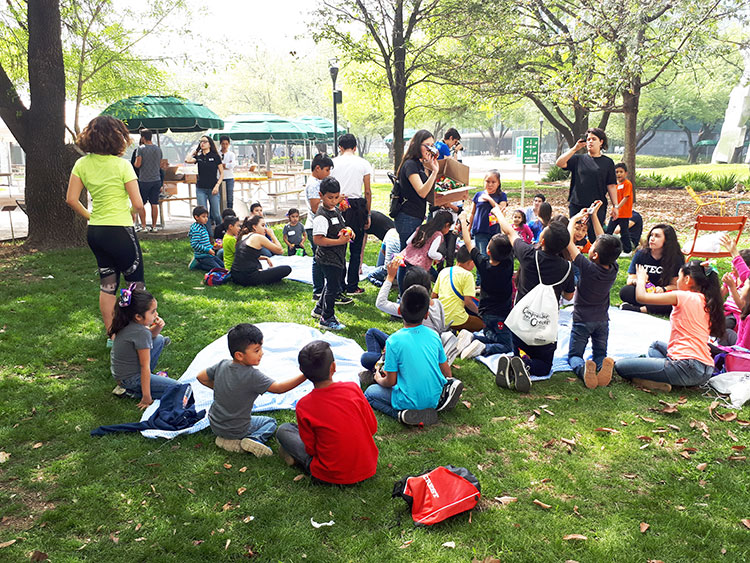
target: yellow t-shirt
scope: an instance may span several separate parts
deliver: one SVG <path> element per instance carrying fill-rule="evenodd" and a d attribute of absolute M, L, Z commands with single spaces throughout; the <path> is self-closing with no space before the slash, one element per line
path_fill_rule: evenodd
<path fill-rule="evenodd" d="M 462 324 L 466 322 L 469 317 L 464 308 L 465 304 L 463 299 L 458 297 L 452 288 L 450 276 L 451 270 L 453 284 L 458 292 L 463 296 L 475 296 L 475 280 L 472 273 L 458 266 L 448 268 L 444 268 L 440 273 L 435 284 L 434 289 L 444 309 L 446 324 L 451 321 L 454 326 Z"/>
<path fill-rule="evenodd" d="M 133 226 L 130 209 L 131 203 L 125 187 L 126 182 L 138 179 L 130 162 L 117 156 L 95 154 L 91 153 L 77 160 L 71 173 L 80 178 L 84 186 L 91 195 L 92 203 L 91 217 L 89 221 L 89 225 L 123 226 Z"/>

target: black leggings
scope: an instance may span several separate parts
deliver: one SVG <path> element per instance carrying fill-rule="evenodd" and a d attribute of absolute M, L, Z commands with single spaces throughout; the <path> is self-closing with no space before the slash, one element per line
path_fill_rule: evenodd
<path fill-rule="evenodd" d="M 255 270 L 248 272 L 242 272 L 232 271 L 232 281 L 243 286 L 252 286 L 272 284 L 279 282 L 284 278 L 290 275 L 292 270 L 290 266 L 285 265 L 271 268 L 264 270 Z"/>
<path fill-rule="evenodd" d="M 635 305 L 643 306 L 644 304 L 639 303 L 636 299 L 635 293 L 636 289 L 635 285 L 626 285 L 621 288 L 619 294 L 620 298 L 623 302 Z M 649 314 L 669 316 L 672 311 L 672 306 L 668 305 L 645 305 Z"/>
<path fill-rule="evenodd" d="M 134 227 L 94 225 L 89 225 L 87 231 L 87 242 L 95 256 L 98 266 L 100 278 L 100 290 L 104 293 L 116 295 L 121 273 L 127 282 L 144 282 L 144 273 L 142 252 L 135 232 Z"/>

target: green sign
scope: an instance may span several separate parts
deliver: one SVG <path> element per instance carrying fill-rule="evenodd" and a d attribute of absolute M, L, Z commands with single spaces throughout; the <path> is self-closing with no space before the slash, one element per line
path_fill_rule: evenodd
<path fill-rule="evenodd" d="M 523 164 L 539 164 L 539 137 L 527 137 L 518 137 L 516 141 L 516 158 Z"/>

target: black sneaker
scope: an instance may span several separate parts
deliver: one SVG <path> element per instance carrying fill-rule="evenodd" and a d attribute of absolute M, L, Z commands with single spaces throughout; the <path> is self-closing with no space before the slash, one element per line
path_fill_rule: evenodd
<path fill-rule="evenodd" d="M 500 387 L 512 390 L 515 388 L 515 382 L 512 371 L 510 367 L 510 356 L 500 356 L 496 373 L 496 384 Z"/>
<path fill-rule="evenodd" d="M 317 308 L 317 307 L 312 310 L 310 314 L 312 318 L 320 320 L 322 317 L 322 311 Z"/>
<path fill-rule="evenodd" d="M 312 300 L 316 302 L 319 301 L 322 295 L 321 293 L 313 293 L 312 298 Z"/>
<path fill-rule="evenodd" d="M 346 293 L 348 295 L 358 295 L 366 292 L 365 291 L 364 289 L 359 287 L 354 288 L 356 289 L 351 290 L 347 290 Z"/>
<path fill-rule="evenodd" d="M 343 293 L 341 293 L 336 297 L 335 304 L 341 306 L 350 304 L 354 302 L 354 300 L 350 297 Z"/>
<path fill-rule="evenodd" d="M 364 390 L 371 385 L 375 383 L 374 376 L 375 372 L 371 370 L 364 370 L 359 373 L 360 386 Z"/>
<path fill-rule="evenodd" d="M 619 307 L 619 309 L 624 311 L 641 312 L 641 310 L 640 306 L 631 304 L 629 303 L 622 303 Z"/>
<path fill-rule="evenodd" d="M 513 377 L 515 385 L 515 390 L 525 394 L 530 391 L 532 385 L 526 364 L 520 357 L 515 356 L 510 358 L 510 369 L 513 373 Z"/>
<path fill-rule="evenodd" d="M 398 420 L 403 424 L 413 426 L 426 426 L 436 424 L 438 420 L 437 410 L 432 408 L 418 410 L 414 409 L 401 410 L 398 414 Z"/>
<path fill-rule="evenodd" d="M 438 412 L 451 410 L 456 407 L 464 387 L 463 383 L 459 380 L 454 378 L 448 378 L 447 382 L 444 386 L 442 392 L 437 408 Z"/>

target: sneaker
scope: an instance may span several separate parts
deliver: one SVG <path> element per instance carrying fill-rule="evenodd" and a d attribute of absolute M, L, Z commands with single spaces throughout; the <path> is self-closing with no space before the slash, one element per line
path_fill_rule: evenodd
<path fill-rule="evenodd" d="M 438 412 L 451 410 L 455 408 L 459 400 L 464 387 L 463 383 L 459 380 L 454 378 L 448 378 L 448 382 L 444 385 L 437 408 Z"/>
<path fill-rule="evenodd" d="M 660 382 L 647 379 L 634 378 L 630 381 L 636 386 L 651 390 L 654 390 L 666 392 L 670 392 L 672 388 L 669 383 Z"/>
<path fill-rule="evenodd" d="M 319 326 L 321 329 L 325 329 L 333 331 L 338 331 L 342 330 L 347 327 L 338 321 L 335 317 L 333 317 L 326 321 L 322 319 L 320 321 Z"/>
<path fill-rule="evenodd" d="M 359 287 L 354 288 L 356 289 L 351 290 L 347 290 L 346 293 L 348 295 L 358 295 L 366 292 L 365 291 L 364 289 Z"/>
<path fill-rule="evenodd" d="M 371 370 L 364 370 L 359 373 L 360 386 L 364 390 L 371 385 L 375 383 L 374 377 L 375 373 Z"/>
<path fill-rule="evenodd" d="M 155 233 L 157 233 L 159 230 L 160 229 L 156 226 L 152 226 L 150 229 L 150 232 Z"/>
<path fill-rule="evenodd" d="M 437 409 L 432 408 L 418 410 L 412 409 L 402 410 L 398 412 L 398 420 L 403 424 L 411 426 L 429 426 L 437 423 L 438 419 L 437 414 Z"/>
<path fill-rule="evenodd" d="M 456 336 L 450 331 L 447 331 L 441 334 L 441 339 L 447 359 L 449 365 L 453 365 L 452 364 L 458 355 L 458 350 L 456 346 L 457 342 Z"/>
<path fill-rule="evenodd" d="M 318 302 L 320 299 L 322 294 L 320 293 L 313 293 L 312 298 L 313 301 Z"/>
<path fill-rule="evenodd" d="M 322 314 L 321 311 L 316 308 L 314 308 L 311 312 L 310 314 L 312 318 L 320 320 L 322 318 Z"/>
<path fill-rule="evenodd" d="M 271 448 L 257 441 L 250 438 L 243 438 L 240 442 L 241 451 L 251 453 L 257 457 L 263 457 L 272 455 L 272 451 Z"/>
<path fill-rule="evenodd" d="M 609 385 L 611 381 L 613 372 L 614 364 L 615 363 L 613 359 L 607 356 L 602 363 L 602 367 L 597 374 L 597 385 L 601 387 Z"/>
<path fill-rule="evenodd" d="M 144 231 L 144 228 L 139 224 L 138 224 L 134 226 L 134 229 L 136 233 L 143 231 Z"/>
<path fill-rule="evenodd" d="M 286 465 L 291 466 L 295 465 L 295 459 L 282 447 L 284 446 L 279 445 L 278 452 L 279 455 Z"/>
<path fill-rule="evenodd" d="M 471 343 L 474 338 L 473 333 L 467 330 L 463 329 L 458 333 L 456 346 L 459 353 L 460 353 Z"/>
<path fill-rule="evenodd" d="M 631 304 L 629 303 L 621 303 L 619 307 L 619 309 L 624 311 L 641 312 L 641 310 L 640 306 Z"/>
<path fill-rule="evenodd" d="M 633 256 L 633 251 L 629 251 L 631 252 L 622 252 L 619 256 L 619 258 L 629 258 Z"/>
<path fill-rule="evenodd" d="M 354 302 L 354 300 L 350 297 L 343 293 L 341 293 L 336 297 L 335 304 L 338 305 L 348 305 Z"/>
<path fill-rule="evenodd" d="M 513 390 L 515 387 L 515 382 L 513 378 L 513 373 L 510 367 L 510 356 L 502 356 L 499 358 L 497 370 L 495 376 L 496 384 L 500 387 Z"/>
<path fill-rule="evenodd" d="M 474 340 L 462 351 L 460 355 L 461 359 L 469 359 L 474 358 L 480 355 L 484 352 L 485 348 L 485 344 L 478 340 Z"/>
<path fill-rule="evenodd" d="M 167 336 L 164 337 L 163 346 L 164 348 L 168 347 L 171 343 L 171 338 Z"/>
<path fill-rule="evenodd" d="M 194 270 L 198 269 L 198 263 L 196 259 L 197 258 L 193 258 L 189 264 L 189 266 L 188 266 L 190 270 Z"/>
<path fill-rule="evenodd" d="M 567 298 L 561 296 L 560 301 L 560 307 L 565 307 L 573 304 L 575 300 L 571 299 L 565 299 Z"/>
<path fill-rule="evenodd" d="M 235 439 L 229 439 L 217 436 L 215 440 L 215 445 L 227 451 L 238 453 L 243 452 L 243 448 L 240 444 L 241 440 Z"/>
<path fill-rule="evenodd" d="M 112 391 L 113 395 L 119 398 L 123 398 L 127 395 L 128 391 L 124 388 L 122 387 L 118 384 Z"/>
<path fill-rule="evenodd" d="M 510 368 L 513 373 L 513 377 L 515 390 L 525 394 L 530 391 L 532 385 L 526 364 L 520 357 L 515 356 L 510 358 Z"/>
<path fill-rule="evenodd" d="M 586 388 L 590 389 L 594 389 L 597 387 L 598 383 L 596 372 L 596 364 L 591 360 L 587 360 L 585 363 L 585 367 L 583 379 Z"/>

